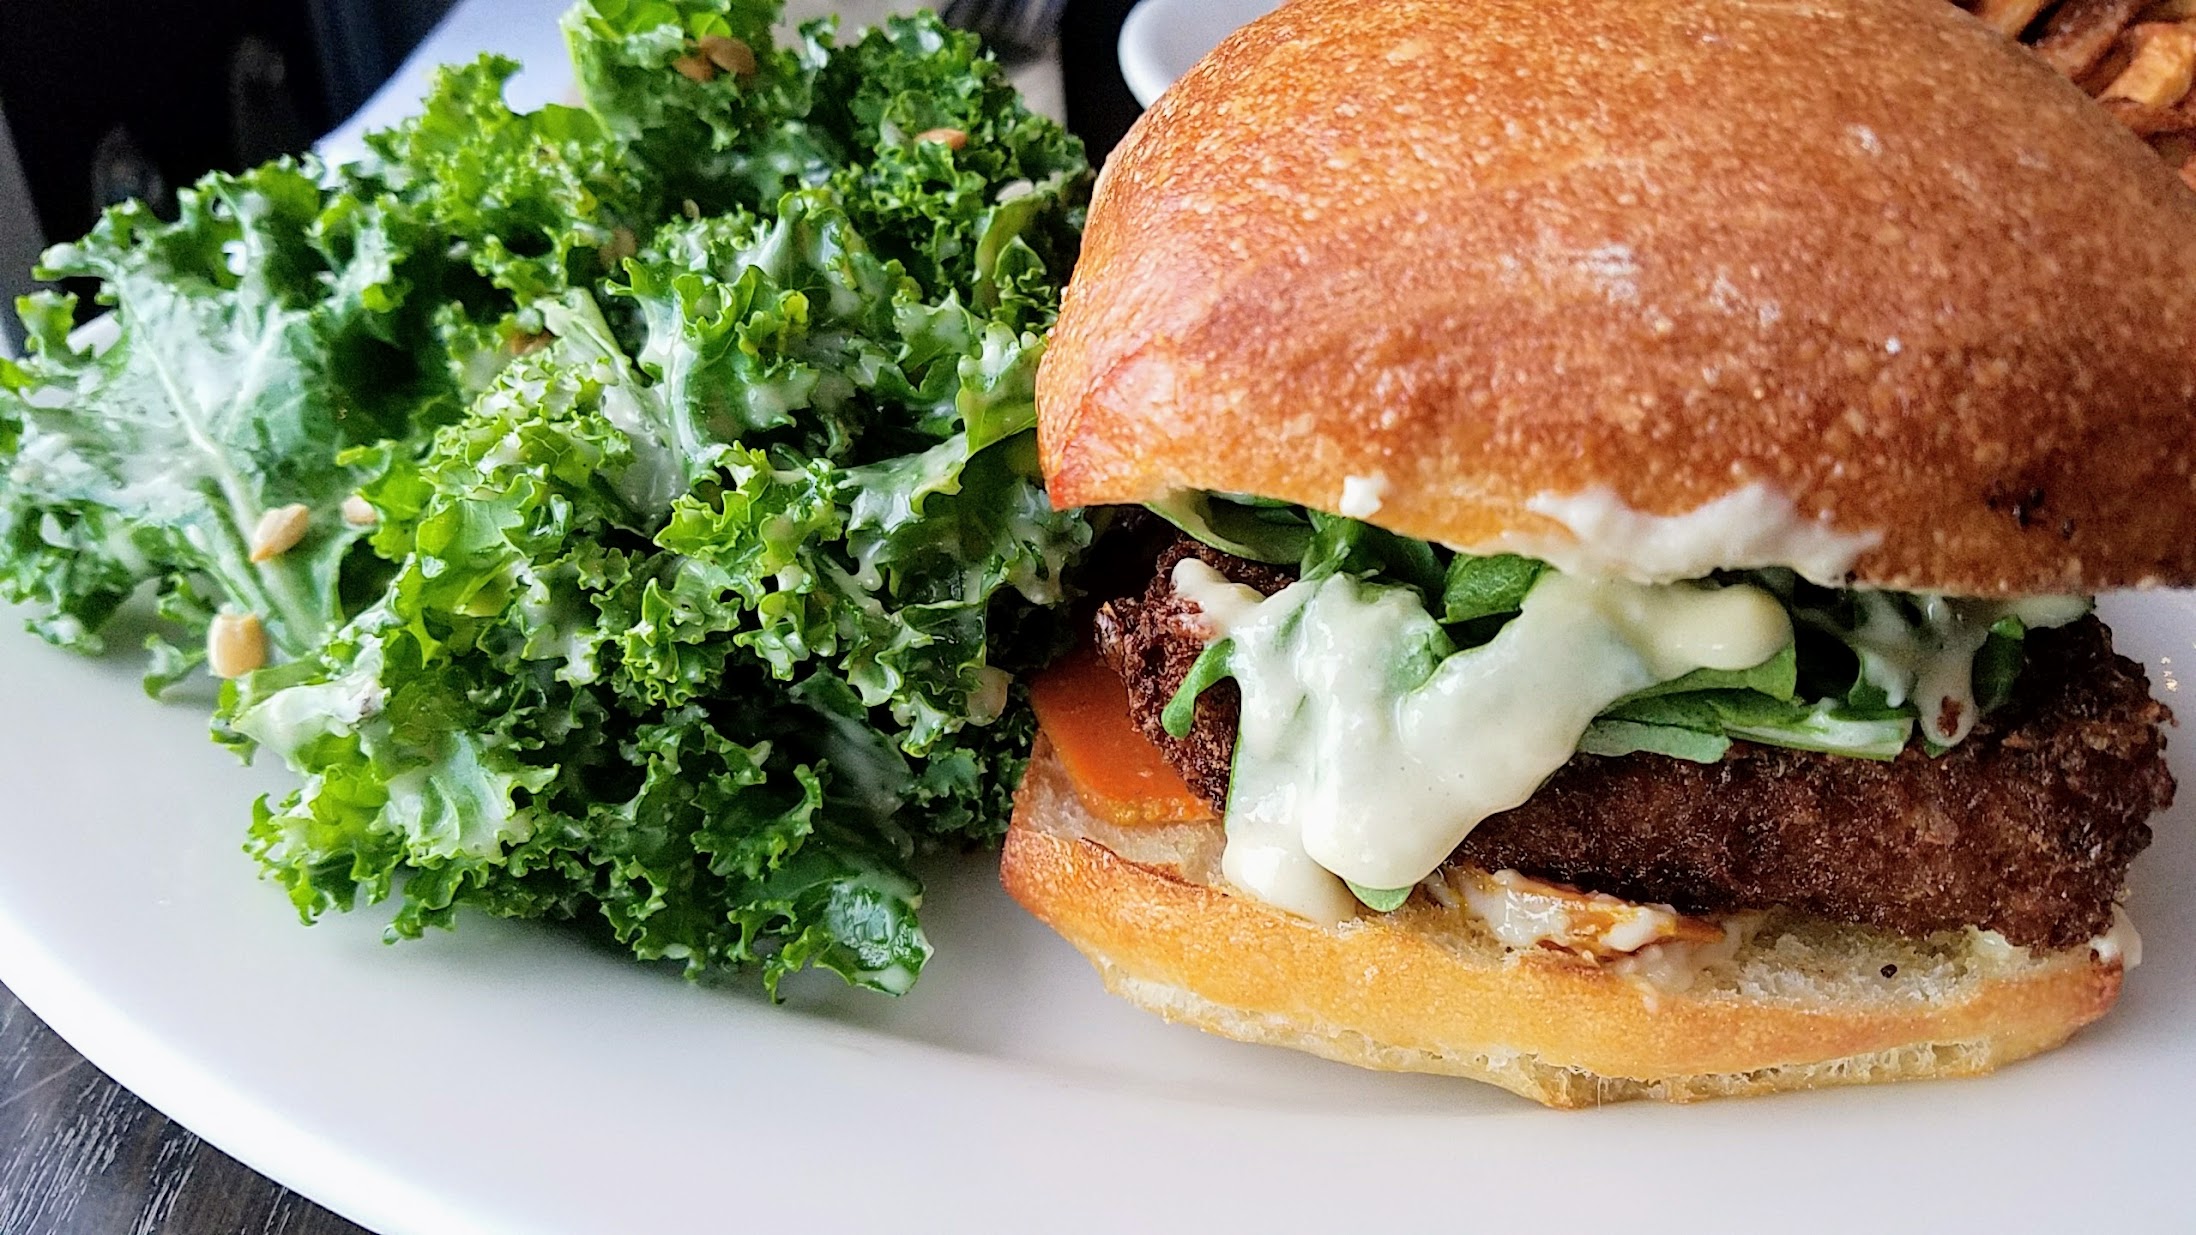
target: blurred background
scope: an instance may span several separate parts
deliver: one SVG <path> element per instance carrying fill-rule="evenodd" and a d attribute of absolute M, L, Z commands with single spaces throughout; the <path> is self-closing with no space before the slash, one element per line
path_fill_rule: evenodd
<path fill-rule="evenodd" d="M 322 143 L 337 158 L 355 149 L 359 133 L 401 117 L 425 90 L 428 66 L 491 49 L 516 56 L 532 70 L 512 84 L 513 104 L 525 107 L 562 97 L 570 88 L 553 22 L 563 0 L 0 0 L 0 356 L 21 346 L 12 300 L 33 288 L 29 272 L 44 245 L 83 235 L 106 205 L 136 196 L 169 213 L 177 190 L 210 169 L 235 170 Z M 1111 148 L 1139 110 L 1121 80 L 1113 46 L 1129 0 L 936 0 L 950 21 L 991 34 L 1032 103 L 1064 115 L 1098 157 Z M 917 4 L 910 0 L 790 0 L 789 17 L 798 20 L 835 10 L 849 27 Z"/>
<path fill-rule="evenodd" d="M 165 213 L 176 189 L 210 168 L 237 169 L 305 146 L 362 105 L 451 8 L 445 0 L 0 0 L 0 292 L 9 302 L 28 287 L 28 269 L 43 243 L 83 234 L 105 205 L 130 197 L 143 198 Z M 4 329 L 11 345 L 19 339 L 12 311 Z"/>

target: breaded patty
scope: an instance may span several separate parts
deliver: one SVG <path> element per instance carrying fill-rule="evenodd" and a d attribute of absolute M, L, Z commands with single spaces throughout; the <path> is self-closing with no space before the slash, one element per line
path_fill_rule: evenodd
<path fill-rule="evenodd" d="M 1644 753 L 1615 757 L 1576 755 L 1523 806 L 1480 823 L 1452 859 L 1488 869 L 1512 869 L 1592 890 L 1704 912 L 1781 906 L 1916 935 L 1973 924 L 2024 945 L 2071 946 L 2105 931 L 2129 863 L 2152 839 L 2147 819 L 2170 803 L 2175 785 L 2162 760 L 2168 711 L 2150 697 L 2143 668 L 2111 651 L 2108 629 L 2094 617 L 2027 636 L 2028 660 L 2010 702 L 1981 719 L 1967 740 L 1937 758 L 1911 747 L 1894 761 L 1880 762 L 1736 742 L 1722 762 L 1705 765 Z M 1272 594 L 1291 580 L 1287 574 L 1184 539 L 1162 553 L 1145 593 L 1103 605 L 1096 621 L 1101 650 L 1127 683 L 1134 719 L 1196 792 L 1217 806 L 1224 803 L 1240 705 L 1235 683 L 1225 680 L 1202 696 L 1192 732 L 1180 741 L 1166 735 L 1159 716 L 1205 644 L 1196 606 L 1174 594 L 1169 575 L 1179 558 L 1193 553 L 1230 579 Z"/>

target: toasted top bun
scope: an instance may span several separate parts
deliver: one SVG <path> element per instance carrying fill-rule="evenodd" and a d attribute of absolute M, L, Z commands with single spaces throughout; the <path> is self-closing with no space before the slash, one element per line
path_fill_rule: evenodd
<path fill-rule="evenodd" d="M 1229 38 L 1141 119 L 1099 178 L 1083 252 L 1038 383 L 1041 444 L 1053 499 L 1064 506 L 1157 501 L 1183 489 L 1252 494 L 1365 517 L 1412 537 L 1563 559 L 1566 544 L 1622 573 L 1666 575 L 1808 557 L 1818 578 L 1986 596 L 2196 583 L 2196 196 L 2139 141 L 2017 45 L 1939 0 L 1298 0 Z M 1729 519 L 1656 523 L 1730 498 Z M 1655 546 L 1656 565 L 1623 571 L 1625 555 Z"/>

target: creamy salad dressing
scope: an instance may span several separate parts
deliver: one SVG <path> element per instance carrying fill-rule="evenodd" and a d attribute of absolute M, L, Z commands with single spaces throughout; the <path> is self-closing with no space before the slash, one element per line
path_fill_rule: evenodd
<path fill-rule="evenodd" d="M 2091 947 L 2099 962 L 2107 964 L 2118 961 L 2125 971 L 2135 969 L 2142 961 L 2142 941 L 2133 921 L 2120 904 L 2112 906 L 2112 922 L 2107 931 L 2091 941 Z"/>
<path fill-rule="evenodd" d="M 1172 574 L 1176 591 L 1200 607 L 1214 637 L 1234 640 L 1232 670 L 1243 698 L 1221 869 L 1230 882 L 1263 901 L 1314 920 L 1335 922 L 1354 915 L 1356 903 L 1344 880 L 1369 888 L 1407 888 L 1437 868 L 1482 819 L 1523 803 L 1545 778 L 1570 758 L 1592 718 L 1620 698 L 1700 668 L 1739 670 L 1760 664 L 1791 643 L 1790 619 L 1777 599 L 1754 587 L 1657 586 L 1549 572 L 1526 597 L 1519 614 L 1490 643 L 1429 663 L 1438 629 L 1412 593 L 1365 586 L 1346 574 L 1295 583 L 1269 598 L 1228 582 L 1200 560 L 1185 557 Z"/>
<path fill-rule="evenodd" d="M 1967 737 L 1979 712 L 1974 699 L 1973 665 L 1994 624 L 2010 615 L 2029 628 L 2048 628 L 2072 622 L 2090 611 L 2088 599 L 2071 596 L 2047 596 L 1998 601 L 1922 596 L 1920 622 L 1911 621 L 1888 595 L 1865 591 L 1854 594 L 1861 620 L 1848 639 L 1860 658 L 1863 679 L 1880 690 L 1893 707 L 1913 700 L 1924 732 L 1939 746 L 1952 746 Z"/>
<path fill-rule="evenodd" d="M 1479 554 L 1514 552 L 1538 558 L 1569 574 L 1626 577 L 1640 582 L 1659 583 L 1702 577 L 1715 570 L 1785 566 L 1818 583 L 1838 587 L 1859 556 L 1882 542 L 1879 531 L 1840 532 L 1823 520 L 1805 516 L 1785 494 L 1757 481 L 1681 515 L 1655 515 L 1633 509 L 1609 487 L 1598 486 L 1573 493 L 1541 493 L 1526 501 L 1526 509 L 1559 523 L 1564 532 L 1548 535 L 1512 532 L 1464 551 Z"/>
<path fill-rule="evenodd" d="M 1337 512 L 1350 518 L 1365 519 L 1377 513 L 1383 503 L 1387 482 L 1384 474 L 1376 473 L 1369 476 L 1348 475 L 1344 478 Z"/>
<path fill-rule="evenodd" d="M 1706 971 L 1728 963 L 1752 940 L 1767 916 L 1758 912 L 1729 915 L 1721 923 L 1721 936 L 1713 941 L 1675 939 L 1654 943 L 1633 952 L 1604 962 L 1606 968 L 1633 983 L 1645 997 L 1650 1011 L 1660 1006 L 1660 996 L 1681 994 L 1691 989 Z"/>
<path fill-rule="evenodd" d="M 1465 870 L 1444 880 L 1438 875 L 1425 882 L 1450 888 L 1500 943 L 1513 950 L 1524 951 L 1545 944 L 1586 955 L 1601 957 L 1628 954 L 1684 934 L 1700 938 L 1721 938 L 1721 931 L 1706 922 L 1689 922 L 1671 906 L 1631 902 L 1601 893 L 1588 893 L 1530 878 L 1516 870 L 1488 872 Z"/>
<path fill-rule="evenodd" d="M 1760 911 L 1725 914 L 1713 921 L 1681 914 L 1669 905 L 1637 903 L 1536 880 L 1514 870 L 1488 871 L 1451 867 L 1430 876 L 1419 885 L 1438 905 L 1472 914 L 1510 952 L 1522 954 L 1551 947 L 1633 982 L 1653 1008 L 1663 996 L 1687 992 L 1706 970 L 1730 962 L 1758 932 L 1768 916 Z"/>

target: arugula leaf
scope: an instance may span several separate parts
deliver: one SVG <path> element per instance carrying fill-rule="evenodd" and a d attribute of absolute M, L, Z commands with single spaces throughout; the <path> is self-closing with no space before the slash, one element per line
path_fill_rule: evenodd
<path fill-rule="evenodd" d="M 1788 644 L 1776 654 L 1758 665 L 1742 670 L 1696 669 L 1682 676 L 1635 693 L 1615 706 L 1635 700 L 1700 691 L 1719 690 L 1740 690 L 1756 692 L 1776 700 L 1791 702 L 1796 698 L 1798 679 L 1798 654 L 1796 644 Z"/>
<path fill-rule="evenodd" d="M 1484 556 L 1458 554 L 1450 561 L 1440 595 L 1444 623 L 1455 624 L 1519 611 L 1528 592 L 1548 566 L 1537 559 L 1507 554 Z"/>
<path fill-rule="evenodd" d="M 1235 556 L 1275 565 L 1297 565 L 1302 561 L 1314 538 L 1309 512 L 1286 504 L 1232 498 L 1186 490 L 1161 501 L 1147 503 L 1147 508 L 1196 540 Z"/>
<path fill-rule="evenodd" d="M 1603 712 L 1604 719 L 1686 730 L 1808 750 L 1879 759 L 1895 758 L 1913 732 L 1913 719 L 1909 711 L 1867 711 L 1849 707 L 1838 701 L 1792 702 L 1753 690 L 1719 689 L 1660 695 L 1633 696 Z"/>
<path fill-rule="evenodd" d="M 1198 698 L 1217 681 L 1233 675 L 1232 654 L 1235 646 L 1231 639 L 1220 639 L 1206 647 L 1192 664 L 1184 680 L 1162 711 L 1162 725 L 1168 734 L 1178 740 L 1187 737 L 1195 723 L 1195 709 Z"/>
<path fill-rule="evenodd" d="M 1728 719 L 1723 727 L 1730 736 L 1768 744 L 1876 760 L 1896 759 L 1914 733 L 1914 718 L 1910 715 L 1871 714 L 1845 706 L 1833 700 L 1820 700 L 1797 714 L 1782 712 Z"/>
<path fill-rule="evenodd" d="M 1729 749 L 1730 740 L 1721 734 L 1703 732 L 1678 726 L 1602 717 L 1592 722 L 1581 739 L 1578 749 L 1584 753 L 1605 756 L 1617 756 L 1645 752 L 1701 763 L 1719 763 Z"/>
<path fill-rule="evenodd" d="M 1315 511 L 1309 513 L 1314 535 L 1303 553 L 1300 576 L 1311 581 L 1341 571 L 1361 575 L 1376 574 L 1416 588 L 1422 597 L 1431 598 L 1440 594 L 1444 586 L 1444 567 L 1434 548 L 1424 542 L 1401 536 L 1360 521 Z"/>
<path fill-rule="evenodd" d="M 2023 645 L 2027 628 L 2019 617 L 2008 615 L 1992 625 L 1984 645 L 1975 657 L 1972 668 L 1972 684 L 1976 705 L 1984 713 L 1996 709 L 2009 700 L 2025 659 Z"/>
<path fill-rule="evenodd" d="M 1830 728 L 1797 698 L 1797 646 L 1791 644 L 1758 666 L 1742 670 L 1701 669 L 1639 691 L 1612 705 L 1589 728 L 1578 749 L 1590 754 L 1619 755 L 1642 751 L 1705 763 L 1718 762 L 1728 750 L 1731 736 L 1747 736 L 1772 744 L 1844 751 L 1843 747 L 1820 745 L 1836 734 L 1870 751 L 1877 749 L 1884 732 Z"/>

